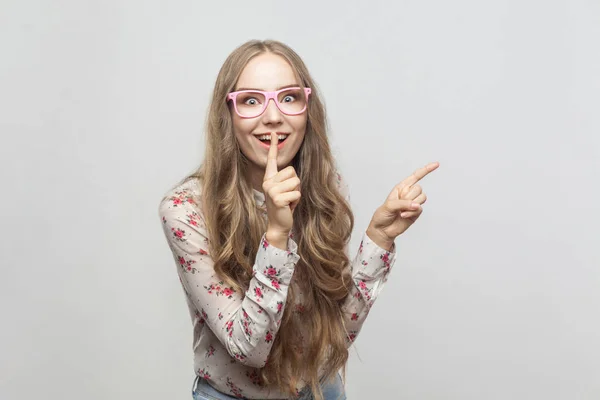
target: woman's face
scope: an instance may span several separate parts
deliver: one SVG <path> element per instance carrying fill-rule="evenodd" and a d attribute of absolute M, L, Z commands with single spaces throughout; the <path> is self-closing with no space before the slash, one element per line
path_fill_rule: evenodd
<path fill-rule="evenodd" d="M 279 110 L 273 100 L 270 100 L 264 113 L 257 117 L 251 118 L 241 118 L 235 111 L 230 101 L 230 110 L 232 117 L 234 133 L 243 153 L 253 164 L 256 173 L 261 172 L 264 176 L 269 148 L 258 139 L 256 135 L 274 132 L 290 135 L 278 147 L 277 165 L 279 170 L 289 165 L 301 146 L 304 138 L 307 119 L 307 110 L 299 115 L 286 115 Z M 289 85 L 300 86 L 291 67 L 283 57 L 270 53 L 264 53 L 250 60 L 243 70 L 233 91 L 248 89 L 255 89 L 265 91 L 274 91 Z"/>

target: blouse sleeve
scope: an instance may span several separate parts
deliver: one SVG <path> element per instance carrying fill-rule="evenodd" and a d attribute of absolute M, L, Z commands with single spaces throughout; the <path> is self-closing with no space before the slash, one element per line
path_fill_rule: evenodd
<path fill-rule="evenodd" d="M 375 244 L 365 232 L 361 239 L 358 251 L 351 263 L 352 286 L 349 294 L 342 306 L 342 310 L 347 337 L 347 343 L 348 347 L 355 341 L 370 310 L 386 282 L 391 269 L 395 262 L 396 256 L 396 247 L 395 242 L 389 251 L 382 248 Z M 338 172 L 338 188 L 348 203 L 350 198 L 348 185 Z M 349 254 L 348 244 L 344 251 Z"/>
<path fill-rule="evenodd" d="M 188 191 L 184 190 L 164 199 L 160 204 L 159 213 L 167 241 L 173 255 L 181 283 L 188 298 L 197 310 L 201 323 L 206 323 L 227 350 L 229 354 L 243 364 L 257 368 L 264 367 L 280 325 L 289 286 L 296 264 L 300 258 L 297 252 L 297 244 L 289 237 L 286 250 L 276 248 L 267 241 L 265 235 L 261 238 L 253 269 L 253 274 L 248 290 L 244 293 L 227 286 L 215 273 L 213 261 L 208 252 L 208 240 L 204 220 Z"/>

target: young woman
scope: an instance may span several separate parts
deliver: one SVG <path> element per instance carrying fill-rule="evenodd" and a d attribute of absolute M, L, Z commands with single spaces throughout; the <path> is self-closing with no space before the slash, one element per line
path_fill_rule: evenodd
<path fill-rule="evenodd" d="M 417 182 L 438 167 L 439 163 L 431 163 L 395 186 L 383 205 L 376 210 L 353 260 L 349 258 L 348 245 L 355 220 L 349 204 L 348 187 L 337 170 L 327 138 L 325 109 L 317 89 L 304 63 L 292 49 L 277 41 L 250 41 L 240 46 L 228 56 L 217 77 L 206 123 L 206 154 L 198 171 L 181 182 L 164 197 L 159 208 L 165 234 L 174 257 L 192 319 L 195 378 L 193 392 L 194 399 L 346 399 L 339 370 L 345 371 L 349 347 L 357 336 L 395 261 L 395 238 L 411 226 L 421 214 L 426 197 Z"/>

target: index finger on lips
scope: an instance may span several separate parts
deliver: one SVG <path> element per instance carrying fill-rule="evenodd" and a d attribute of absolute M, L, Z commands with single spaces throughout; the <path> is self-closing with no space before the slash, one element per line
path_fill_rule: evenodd
<path fill-rule="evenodd" d="M 278 145 L 278 139 L 277 134 L 271 131 L 271 140 L 268 154 L 266 167 L 265 172 L 264 180 L 270 179 L 278 173 L 277 165 Z"/>

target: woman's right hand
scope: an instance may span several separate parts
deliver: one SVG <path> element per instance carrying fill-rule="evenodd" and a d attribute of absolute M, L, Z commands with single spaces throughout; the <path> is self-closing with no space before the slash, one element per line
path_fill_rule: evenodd
<path fill-rule="evenodd" d="M 265 199 L 268 219 L 268 227 L 267 232 L 272 235 L 287 239 L 292 228 L 293 224 L 293 212 L 298 203 L 301 196 L 300 190 L 300 181 L 293 166 L 289 166 L 279 172 L 277 168 L 278 142 L 277 134 L 272 132 L 271 135 L 271 140 L 262 188 L 265 195 Z"/>

